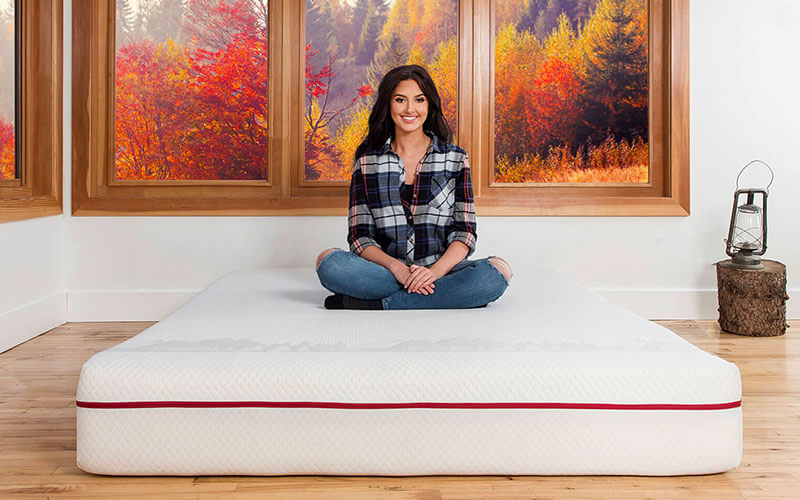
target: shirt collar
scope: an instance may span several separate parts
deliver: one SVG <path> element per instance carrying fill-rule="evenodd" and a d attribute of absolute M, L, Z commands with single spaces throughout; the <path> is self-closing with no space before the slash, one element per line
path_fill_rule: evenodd
<path fill-rule="evenodd" d="M 424 132 L 431 140 L 431 145 L 429 146 L 429 150 L 438 150 L 440 142 L 439 137 L 434 134 L 430 132 Z M 380 154 L 385 154 L 391 151 L 394 152 L 391 147 L 392 136 L 389 136 L 384 144 Z"/>

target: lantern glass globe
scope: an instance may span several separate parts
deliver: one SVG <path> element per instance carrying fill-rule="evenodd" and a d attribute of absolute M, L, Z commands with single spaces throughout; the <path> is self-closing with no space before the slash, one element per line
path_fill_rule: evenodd
<path fill-rule="evenodd" d="M 749 204 L 738 207 L 736 216 L 733 243 L 734 248 L 739 249 L 758 250 L 762 244 L 762 215 L 760 207 L 756 205 Z"/>

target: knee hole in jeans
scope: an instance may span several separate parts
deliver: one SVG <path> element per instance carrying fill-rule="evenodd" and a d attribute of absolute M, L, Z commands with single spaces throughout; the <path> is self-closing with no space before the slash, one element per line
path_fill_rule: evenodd
<path fill-rule="evenodd" d="M 490 257 L 489 260 L 490 264 L 500 271 L 506 279 L 509 283 L 513 275 L 512 271 L 509 264 L 505 260 L 498 257 Z"/>
<path fill-rule="evenodd" d="M 323 259 L 329 254 L 340 249 L 336 248 L 332 248 L 324 251 L 319 255 L 316 264 L 315 268 L 317 268 L 318 269 Z"/>

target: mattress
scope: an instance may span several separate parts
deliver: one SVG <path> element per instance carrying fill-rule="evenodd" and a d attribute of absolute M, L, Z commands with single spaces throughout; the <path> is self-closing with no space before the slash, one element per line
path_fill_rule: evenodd
<path fill-rule="evenodd" d="M 742 455 L 741 381 L 737 367 L 688 343 L 670 331 L 617 306 L 549 268 L 517 272 L 505 295 L 485 308 L 462 310 L 373 311 L 326 310 L 321 306 L 327 293 L 320 285 L 313 269 L 252 269 L 233 272 L 219 279 L 175 312 L 129 340 L 92 356 L 83 366 L 77 391 L 77 462 L 85 472 L 114 475 L 278 475 L 301 474 L 344 475 L 578 474 L 671 475 L 716 473 L 737 467 Z"/>

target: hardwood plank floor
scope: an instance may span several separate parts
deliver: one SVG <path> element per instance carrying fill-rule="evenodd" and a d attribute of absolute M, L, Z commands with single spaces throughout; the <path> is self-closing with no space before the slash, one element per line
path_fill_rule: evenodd
<path fill-rule="evenodd" d="M 351 477 L 311 476 L 241 477 L 104 477 L 84 473 L 75 465 L 75 393 L 81 365 L 93 354 L 125 340 L 150 326 L 151 322 L 68 323 L 0 355 L 0 498 L 101 497 L 132 498 L 136 497 L 179 498 L 311 498 L 397 499 L 514 498 L 618 498 L 624 495 L 639 498 L 800 498 L 800 339 L 796 338 L 800 321 L 793 321 L 785 336 L 769 338 L 749 338 L 721 333 L 715 321 L 658 321 L 690 342 L 739 365 L 743 379 L 744 454 L 742 463 L 736 470 L 717 475 L 658 478 L 605 476 L 559 477 L 517 476 Z"/>

